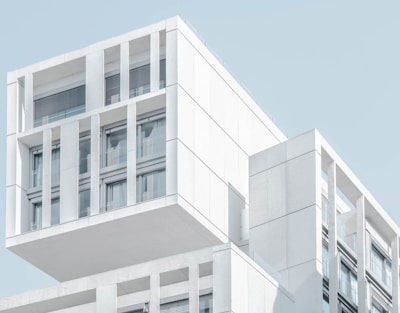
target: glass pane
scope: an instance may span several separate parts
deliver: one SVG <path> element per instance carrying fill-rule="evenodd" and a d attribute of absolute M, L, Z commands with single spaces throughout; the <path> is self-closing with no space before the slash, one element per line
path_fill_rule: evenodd
<path fill-rule="evenodd" d="M 41 228 L 41 223 L 42 207 L 41 203 L 35 203 L 32 205 L 31 222 L 31 230 L 36 230 Z"/>
<path fill-rule="evenodd" d="M 127 145 L 126 136 L 126 129 L 121 129 L 121 130 L 111 132 L 111 133 L 107 134 L 107 141 L 106 162 L 106 166 L 109 166 L 124 163 L 126 162 Z"/>
<path fill-rule="evenodd" d="M 130 98 L 138 96 L 149 92 L 150 90 L 150 64 L 149 64 L 136 68 L 130 70 Z"/>
<path fill-rule="evenodd" d="M 69 117 L 80 113 L 85 112 L 85 95 L 86 91 L 85 84 L 81 86 L 77 87 L 36 100 L 34 102 L 34 117 L 35 115 L 34 127 L 46 124 L 51 122 Z"/>
<path fill-rule="evenodd" d="M 60 181 L 60 148 L 56 148 L 52 150 L 52 161 L 51 165 L 52 185 L 59 185 Z"/>
<path fill-rule="evenodd" d="M 156 171 L 144 174 L 137 177 L 137 202 L 145 201 L 148 200 L 160 197 L 165 195 L 165 169 Z"/>
<path fill-rule="evenodd" d="M 106 83 L 106 105 L 109 105 L 120 101 L 120 74 L 118 74 L 111 76 L 107 77 L 105 81 Z"/>
<path fill-rule="evenodd" d="M 79 153 L 80 157 L 79 164 L 79 173 L 81 174 L 86 173 L 90 171 L 90 155 L 91 151 L 90 140 L 89 138 L 87 139 L 81 140 L 79 144 Z"/>
<path fill-rule="evenodd" d="M 323 223 L 326 227 L 329 223 L 329 219 L 328 204 L 328 199 L 324 196 L 322 196 L 322 217 Z"/>
<path fill-rule="evenodd" d="M 166 87 L 166 59 L 161 59 L 160 62 L 160 84 L 159 88 L 161 89 Z"/>
<path fill-rule="evenodd" d="M 88 216 L 90 211 L 90 190 L 84 190 L 79 192 L 79 218 Z"/>
<path fill-rule="evenodd" d="M 42 153 L 37 153 L 33 154 L 33 161 L 32 180 L 32 187 L 40 187 L 42 184 Z"/>
<path fill-rule="evenodd" d="M 324 244 L 323 247 L 322 253 L 323 269 L 323 273 L 324 277 L 329 278 L 329 256 L 328 249 Z"/>
<path fill-rule="evenodd" d="M 324 296 L 323 301 L 323 313 L 329 313 L 329 304 L 327 300 L 327 298 L 326 300 Z"/>
<path fill-rule="evenodd" d="M 208 295 L 200 296 L 199 301 L 199 313 L 211 313 L 213 312 L 212 301 L 212 295 L 210 294 Z"/>
<path fill-rule="evenodd" d="M 58 198 L 54 198 L 51 202 L 51 225 L 59 224 L 60 222 L 60 199 Z"/>
<path fill-rule="evenodd" d="M 105 210 L 107 211 L 127 206 L 126 205 L 126 201 L 127 197 L 126 192 L 126 180 L 117 182 L 107 184 L 106 191 L 106 206 Z"/>
<path fill-rule="evenodd" d="M 160 312 L 165 313 L 189 313 L 189 304 L 188 300 L 180 300 L 182 301 L 177 301 L 170 303 L 162 304 L 160 308 Z"/>
<path fill-rule="evenodd" d="M 137 158 L 148 158 L 160 156 L 165 154 L 165 142 L 166 138 L 165 131 L 165 118 L 161 119 L 142 124 L 137 126 Z"/>

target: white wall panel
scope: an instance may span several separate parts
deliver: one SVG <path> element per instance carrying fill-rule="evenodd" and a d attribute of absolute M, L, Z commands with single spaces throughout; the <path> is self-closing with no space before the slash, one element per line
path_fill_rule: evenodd
<path fill-rule="evenodd" d="M 210 219 L 210 192 L 209 188 L 210 176 L 210 171 L 208 167 L 202 162 L 197 158 L 195 158 L 194 173 L 194 182 L 189 182 L 194 184 L 194 205 L 197 210 L 206 217 Z"/>
<path fill-rule="evenodd" d="M 251 123 L 252 121 L 251 116 L 251 112 L 245 104 L 241 101 L 238 104 L 239 123 L 238 124 L 239 144 L 242 148 L 248 155 L 252 154 L 252 148 L 251 127 Z"/>
<path fill-rule="evenodd" d="M 226 215 L 227 209 L 227 187 L 214 173 L 210 172 L 210 182 L 209 186 L 210 194 L 210 213 L 211 221 L 221 230 L 226 234 L 228 230 L 227 227 L 227 213 Z"/>
<path fill-rule="evenodd" d="M 193 94 L 195 100 L 206 112 L 210 113 L 210 73 L 212 70 L 209 64 L 197 51 L 194 51 L 194 96 Z"/>
<path fill-rule="evenodd" d="M 189 149 L 193 151 L 194 147 L 194 106 L 196 105 L 190 97 L 183 89 L 178 87 L 178 101 L 177 105 L 178 109 L 178 137 Z"/>
<path fill-rule="evenodd" d="M 185 147 L 182 143 L 178 143 L 178 154 L 177 158 L 178 170 L 178 193 L 188 202 L 193 205 L 194 201 L 194 166 L 195 162 L 193 153 Z"/>
<path fill-rule="evenodd" d="M 177 39 L 177 52 L 178 60 L 177 58 L 178 84 L 186 90 L 186 92 L 193 96 L 194 92 L 194 48 L 182 34 L 182 33 L 178 32 Z M 168 44 L 167 46 L 167 53 L 168 51 Z"/>
<path fill-rule="evenodd" d="M 211 126 L 212 122 L 208 115 L 198 106 L 194 106 L 194 151 L 199 158 L 208 166 L 210 166 L 210 158 L 215 157 L 210 148 L 210 139 Z"/>
<path fill-rule="evenodd" d="M 211 89 L 210 96 L 210 114 L 213 120 L 221 127 L 225 130 L 226 129 L 225 122 L 226 111 L 225 107 L 226 99 L 226 95 L 228 92 L 228 87 L 219 75 L 213 70 L 210 73 L 210 85 Z"/>

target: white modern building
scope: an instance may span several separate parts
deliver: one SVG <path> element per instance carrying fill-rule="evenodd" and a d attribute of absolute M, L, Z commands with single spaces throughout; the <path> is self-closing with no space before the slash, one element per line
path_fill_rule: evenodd
<path fill-rule="evenodd" d="M 196 313 L 377 312 L 399 313 L 399 228 L 316 130 L 288 140 L 285 136 L 180 18 L 175 17 L 87 47 L 8 73 L 6 241 L 7 248 L 59 281 L 58 285 L 0 299 L 0 312 L 117 313 L 139 312 Z"/>

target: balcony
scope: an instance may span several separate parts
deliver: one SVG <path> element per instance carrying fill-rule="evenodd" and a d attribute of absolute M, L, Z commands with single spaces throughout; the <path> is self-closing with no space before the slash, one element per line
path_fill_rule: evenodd
<path fill-rule="evenodd" d="M 34 127 L 36 127 L 47 124 L 52 122 L 70 117 L 85 112 L 86 108 L 85 101 L 85 85 L 83 85 L 78 87 L 37 99 L 34 102 L 35 117 L 34 118 Z"/>

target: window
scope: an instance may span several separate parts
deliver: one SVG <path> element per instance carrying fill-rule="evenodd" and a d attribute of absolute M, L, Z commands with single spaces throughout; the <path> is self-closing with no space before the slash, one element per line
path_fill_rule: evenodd
<path fill-rule="evenodd" d="M 166 60 L 165 58 L 160 60 L 160 84 L 159 88 L 161 89 L 166 87 Z"/>
<path fill-rule="evenodd" d="M 105 211 L 107 211 L 123 207 L 125 207 L 127 202 L 127 197 L 126 190 L 127 192 L 126 184 L 126 180 L 123 180 L 119 181 L 106 184 L 106 204 Z"/>
<path fill-rule="evenodd" d="M 51 179 L 52 185 L 59 185 L 60 183 L 60 149 L 59 145 L 55 145 L 57 146 L 53 146 L 52 152 L 51 171 Z"/>
<path fill-rule="evenodd" d="M 42 185 L 42 177 L 43 173 L 42 160 L 42 150 L 34 150 L 36 151 L 32 151 L 32 187 L 41 187 Z"/>
<path fill-rule="evenodd" d="M 388 311 L 381 305 L 374 301 L 371 306 L 371 313 L 387 313 Z"/>
<path fill-rule="evenodd" d="M 34 127 L 42 125 L 55 121 L 79 114 L 85 111 L 85 100 L 86 92 L 85 84 L 77 87 L 44 97 L 34 100 Z"/>
<path fill-rule="evenodd" d="M 110 166 L 125 163 L 127 155 L 127 140 L 126 125 L 117 127 L 105 130 L 106 136 L 106 147 L 105 166 Z"/>
<path fill-rule="evenodd" d="M 150 64 L 147 64 L 142 66 L 134 68 L 130 70 L 130 78 L 129 82 L 130 90 L 130 98 L 134 97 L 150 92 Z"/>
<path fill-rule="evenodd" d="M 199 313 L 212 313 L 212 308 L 213 310 L 212 303 L 212 294 L 210 294 L 206 295 L 200 296 L 199 301 Z"/>
<path fill-rule="evenodd" d="M 391 262 L 380 252 L 376 246 L 372 244 L 371 251 L 371 258 L 370 262 L 371 266 L 371 271 L 375 277 L 387 287 L 391 290 L 392 284 L 392 277 Z"/>
<path fill-rule="evenodd" d="M 138 121 L 137 130 L 137 157 L 139 163 L 143 159 L 147 159 L 161 156 L 165 155 L 165 143 L 166 139 L 165 122 L 165 117 L 161 117 L 163 118 L 153 119 L 149 118 L 144 121 Z"/>
<path fill-rule="evenodd" d="M 42 202 L 32 203 L 31 218 L 31 222 L 30 229 L 32 230 L 36 230 L 41 228 L 42 214 Z"/>
<path fill-rule="evenodd" d="M 51 200 L 51 225 L 61 224 L 60 223 L 60 200 L 59 198 L 55 198 Z"/>
<path fill-rule="evenodd" d="M 163 313 L 189 313 L 189 302 L 186 298 L 185 300 L 181 300 L 163 304 L 160 307 L 160 312 Z"/>
<path fill-rule="evenodd" d="M 328 296 L 324 294 L 323 299 L 323 307 L 322 312 L 325 313 L 329 313 L 329 300 Z"/>
<path fill-rule="evenodd" d="M 323 245 L 322 254 L 323 270 L 323 274 L 324 278 L 329 278 L 329 255 L 328 248 L 324 243 Z"/>
<path fill-rule="evenodd" d="M 87 190 L 83 190 L 79 192 L 79 218 L 85 217 L 89 215 L 90 213 L 90 191 L 88 188 Z"/>
<path fill-rule="evenodd" d="M 104 104 L 108 105 L 119 102 L 120 100 L 120 74 L 116 74 L 111 76 L 106 77 L 105 82 L 105 89 L 106 87 L 105 94 L 106 92 L 105 99 L 106 103 Z"/>
<path fill-rule="evenodd" d="M 329 225 L 329 218 L 328 203 L 328 199 L 324 196 L 322 195 L 321 199 L 322 205 L 322 220 L 324 225 L 327 226 Z"/>
<path fill-rule="evenodd" d="M 140 175 L 137 176 L 137 183 L 136 181 L 137 189 L 137 202 L 140 202 L 160 197 L 165 195 L 165 169 L 161 169 Z"/>
<path fill-rule="evenodd" d="M 358 291 L 357 278 L 356 274 L 352 272 L 348 266 L 343 263 L 341 263 L 341 268 L 339 280 L 339 289 L 344 296 L 353 303 L 357 305 L 357 297 Z"/>
<path fill-rule="evenodd" d="M 81 138 L 79 144 L 79 174 L 89 173 L 90 169 L 90 161 L 91 145 L 90 138 L 91 137 L 88 136 Z"/>

